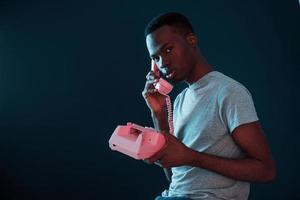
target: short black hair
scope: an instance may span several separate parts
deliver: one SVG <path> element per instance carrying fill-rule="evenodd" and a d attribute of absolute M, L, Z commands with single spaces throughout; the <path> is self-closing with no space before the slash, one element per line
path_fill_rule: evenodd
<path fill-rule="evenodd" d="M 165 25 L 168 25 L 176 28 L 184 36 L 190 33 L 194 33 L 193 27 L 187 18 L 187 17 L 180 13 L 176 12 L 167 12 L 169 13 L 164 13 L 157 16 L 152 19 L 148 24 L 145 29 L 144 34 L 145 37 L 149 34 L 153 32 L 159 28 Z"/>

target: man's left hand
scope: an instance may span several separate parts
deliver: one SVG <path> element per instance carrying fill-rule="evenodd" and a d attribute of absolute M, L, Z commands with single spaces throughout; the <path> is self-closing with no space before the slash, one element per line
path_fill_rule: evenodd
<path fill-rule="evenodd" d="M 147 163 L 152 164 L 157 161 L 163 166 L 161 167 L 168 168 L 178 166 L 187 165 L 189 162 L 189 153 L 190 149 L 186 146 L 174 136 L 172 134 L 168 133 L 164 133 L 165 139 L 166 139 L 166 143 L 165 147 L 161 149 L 158 153 L 155 154 L 151 157 L 147 159 Z"/>

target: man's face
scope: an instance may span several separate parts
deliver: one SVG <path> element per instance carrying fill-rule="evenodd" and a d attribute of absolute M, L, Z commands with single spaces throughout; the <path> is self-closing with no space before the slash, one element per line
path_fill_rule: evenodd
<path fill-rule="evenodd" d="M 169 79 L 176 83 L 188 79 L 194 65 L 194 46 L 190 44 L 186 38 L 178 32 L 174 32 L 174 28 L 166 25 L 161 27 L 153 32 L 147 35 L 146 40 L 147 48 L 150 56 L 155 62 L 160 71 Z"/>

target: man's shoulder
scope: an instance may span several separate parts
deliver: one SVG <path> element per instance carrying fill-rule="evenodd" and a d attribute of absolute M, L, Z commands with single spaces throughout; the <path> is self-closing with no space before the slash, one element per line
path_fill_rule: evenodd
<path fill-rule="evenodd" d="M 181 92 L 178 93 L 175 99 L 175 103 L 176 102 L 184 96 L 188 89 L 188 87 L 184 88 Z"/>
<path fill-rule="evenodd" d="M 244 86 L 241 83 L 229 76 L 217 71 L 214 71 L 216 72 L 212 75 L 214 76 L 216 81 L 217 81 L 224 86 Z"/>
<path fill-rule="evenodd" d="M 242 90 L 247 90 L 247 88 L 240 82 L 220 72 L 217 72 L 216 75 L 216 79 L 215 79 L 219 88 L 219 92 L 224 93 L 230 93 Z"/>

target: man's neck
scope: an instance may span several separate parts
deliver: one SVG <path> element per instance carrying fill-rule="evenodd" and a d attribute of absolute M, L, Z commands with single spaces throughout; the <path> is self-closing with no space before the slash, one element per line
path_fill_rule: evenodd
<path fill-rule="evenodd" d="M 200 57 L 194 67 L 190 74 L 190 76 L 184 81 L 189 85 L 190 85 L 197 81 L 207 74 L 208 73 L 212 71 L 214 71 L 213 70 L 212 66 L 208 64 L 206 60 L 201 56 Z"/>

